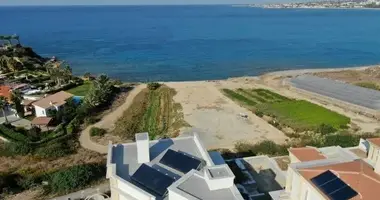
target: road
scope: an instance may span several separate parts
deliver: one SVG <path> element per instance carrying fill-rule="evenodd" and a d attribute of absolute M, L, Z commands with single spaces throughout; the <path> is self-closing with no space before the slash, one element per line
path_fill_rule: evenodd
<path fill-rule="evenodd" d="M 99 144 L 91 140 L 90 132 L 90 128 L 95 127 L 107 129 L 111 129 L 113 128 L 115 123 L 123 114 L 125 110 L 129 108 L 137 94 L 141 92 L 146 87 L 145 83 L 140 85 L 136 86 L 130 93 L 127 97 L 124 103 L 116 109 L 102 118 L 100 121 L 94 124 L 89 126 L 81 132 L 80 136 L 79 141 L 82 147 L 90 150 L 98 152 L 103 154 L 107 154 L 107 146 Z"/>

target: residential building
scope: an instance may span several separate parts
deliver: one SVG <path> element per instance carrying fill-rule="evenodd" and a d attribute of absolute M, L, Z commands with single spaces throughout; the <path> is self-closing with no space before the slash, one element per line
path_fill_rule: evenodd
<path fill-rule="evenodd" d="M 270 192 L 272 199 L 277 200 L 375 200 L 379 199 L 380 183 L 380 164 L 378 144 L 380 138 L 367 139 L 365 146 L 361 139 L 358 147 L 346 148 L 342 148 L 338 146 L 319 148 L 310 147 L 298 148 L 293 148 L 289 149 L 289 153 L 291 161 L 287 171 L 286 186 L 284 190 Z"/>
<path fill-rule="evenodd" d="M 63 91 L 60 91 L 60 92 L 47 96 L 39 100 L 32 103 L 33 107 L 34 105 L 35 113 L 36 117 L 47 117 L 49 109 L 50 110 L 59 110 L 65 103 L 66 105 L 66 101 L 74 96 L 74 95 L 71 94 Z"/>
<path fill-rule="evenodd" d="M 107 177 L 110 181 L 111 195 L 113 200 L 211 200 L 215 199 L 222 200 L 243 200 L 242 196 L 237 188 L 234 184 L 234 175 L 228 166 L 220 158 L 220 153 L 214 160 L 206 150 L 196 134 L 170 139 L 163 139 L 150 141 L 148 133 L 140 133 L 135 135 L 136 143 L 120 144 L 113 145 L 111 142 L 108 147 L 107 168 Z"/>

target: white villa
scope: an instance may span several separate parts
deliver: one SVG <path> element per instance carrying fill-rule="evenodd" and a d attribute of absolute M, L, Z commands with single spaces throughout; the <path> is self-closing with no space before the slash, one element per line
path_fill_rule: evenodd
<path fill-rule="evenodd" d="M 61 106 L 63 106 L 70 97 L 71 99 L 74 95 L 71 94 L 63 91 L 60 91 L 60 92 L 47 96 L 39 100 L 32 103 L 33 107 L 34 105 L 35 113 L 36 117 L 47 117 L 48 110 L 59 110 Z"/>
<path fill-rule="evenodd" d="M 120 144 L 114 145 L 110 143 L 108 147 L 107 168 L 107 177 L 110 181 L 111 195 L 111 200 L 219 200 L 244 200 L 234 183 L 235 176 L 227 165 L 220 162 L 221 156 L 216 156 L 214 151 L 211 155 L 206 151 L 197 134 L 190 136 L 150 141 L 148 133 L 140 133 L 136 135 L 136 143 Z"/>

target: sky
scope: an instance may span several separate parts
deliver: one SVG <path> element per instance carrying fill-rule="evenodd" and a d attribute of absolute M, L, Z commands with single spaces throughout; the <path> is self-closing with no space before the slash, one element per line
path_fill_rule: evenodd
<path fill-rule="evenodd" d="M 197 4 L 243 4 L 262 3 L 270 0 L 0 0 L 0 6 L 6 6 L 29 5 L 176 5 Z"/>

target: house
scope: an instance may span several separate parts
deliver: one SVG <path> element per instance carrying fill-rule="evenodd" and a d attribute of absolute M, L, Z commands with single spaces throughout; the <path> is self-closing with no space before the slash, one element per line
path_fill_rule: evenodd
<path fill-rule="evenodd" d="M 358 147 L 344 148 L 337 146 L 318 148 L 311 147 L 297 148 L 293 148 L 289 149 L 289 153 L 291 162 L 288 167 L 286 181 L 286 186 L 284 190 L 270 192 L 272 199 L 277 200 L 375 200 L 379 199 L 380 183 L 380 162 L 377 143 L 380 139 L 379 137 L 365 141 L 370 144 L 370 149 L 363 145 L 361 140 Z"/>
<path fill-rule="evenodd" d="M 47 117 L 47 114 L 49 110 L 58 110 L 67 102 L 65 101 L 73 97 L 75 95 L 62 91 L 59 92 L 48 96 L 32 103 L 33 107 L 34 106 L 36 117 Z"/>
<path fill-rule="evenodd" d="M 107 166 L 107 177 L 110 181 L 111 195 L 111 199 L 116 200 L 210 200 L 214 199 L 223 200 L 243 200 L 242 196 L 237 188 L 234 184 L 234 175 L 228 165 L 222 163 L 218 160 L 214 162 L 210 154 L 206 151 L 197 134 L 170 139 L 163 139 L 150 141 L 148 133 L 140 133 L 135 135 L 136 143 L 119 144 L 113 145 L 111 142 L 108 147 Z M 215 162 L 221 163 L 216 165 Z"/>

